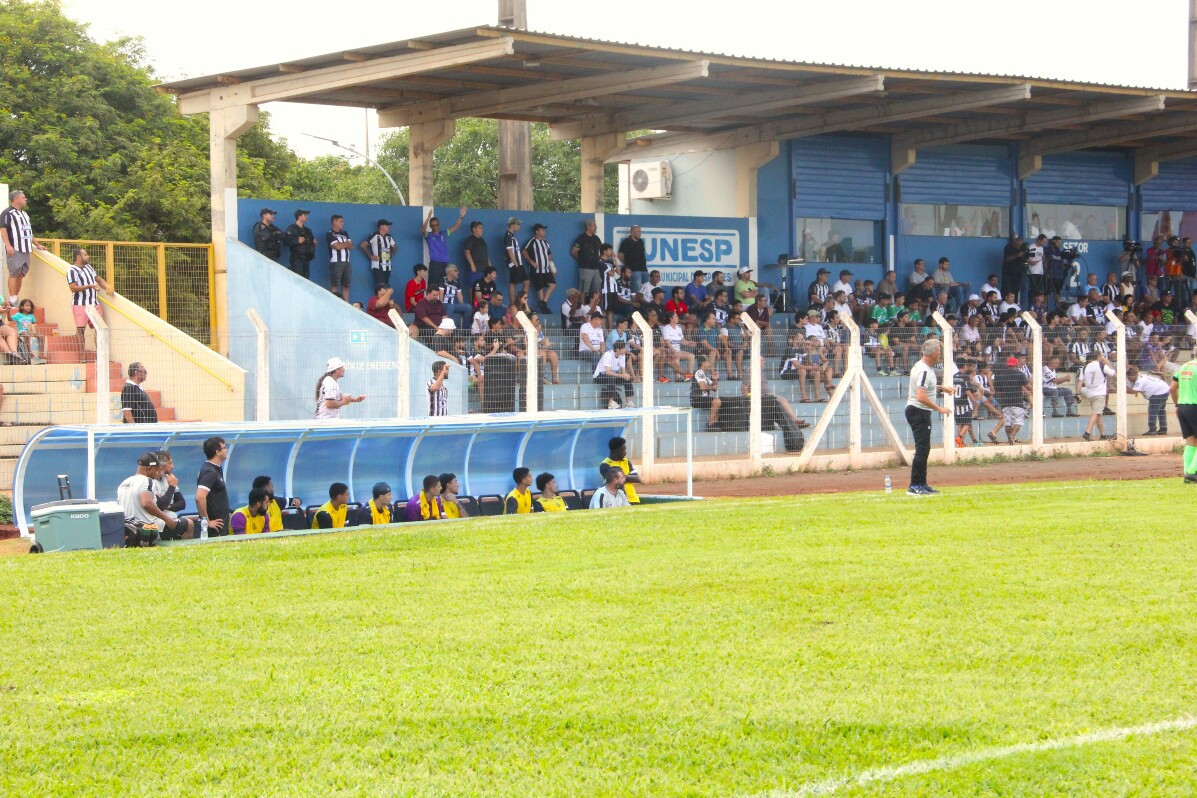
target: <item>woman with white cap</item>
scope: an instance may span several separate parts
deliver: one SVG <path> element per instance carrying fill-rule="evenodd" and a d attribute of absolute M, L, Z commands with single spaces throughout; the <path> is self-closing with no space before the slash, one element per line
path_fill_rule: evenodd
<path fill-rule="evenodd" d="M 334 356 L 327 361 L 326 371 L 319 380 L 316 390 L 316 410 L 315 417 L 319 419 L 334 419 L 338 417 L 341 408 L 349 404 L 358 403 L 364 400 L 364 395 L 342 394 L 339 388 L 338 379 L 344 376 L 346 370 L 345 363 L 338 357 Z"/>

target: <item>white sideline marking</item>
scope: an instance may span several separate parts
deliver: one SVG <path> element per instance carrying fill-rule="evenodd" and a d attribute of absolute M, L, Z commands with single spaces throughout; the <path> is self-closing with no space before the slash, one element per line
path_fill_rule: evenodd
<path fill-rule="evenodd" d="M 757 794 L 754 798 L 801 798 L 805 796 L 830 794 L 849 787 L 854 788 L 876 783 L 893 781 L 904 777 L 956 769 L 970 765 L 1024 754 L 1050 751 L 1124 739 L 1133 736 L 1147 736 L 1176 731 L 1184 731 L 1197 727 L 1197 717 L 1189 716 L 1132 727 L 1114 727 L 1079 735 L 1032 743 L 1025 743 L 1002 747 L 983 749 L 957 755 L 909 763 L 904 765 L 878 768 L 865 771 L 853 777 L 844 777 L 809 783 L 792 790 L 775 790 Z"/>

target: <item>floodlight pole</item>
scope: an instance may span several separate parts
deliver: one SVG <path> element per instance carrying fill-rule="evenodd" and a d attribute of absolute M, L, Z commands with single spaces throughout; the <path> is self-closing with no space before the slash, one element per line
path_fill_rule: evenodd
<path fill-rule="evenodd" d="M 324 141 L 364 159 L 366 163 L 376 168 L 383 173 L 386 178 L 395 191 L 399 199 L 399 204 L 403 206 L 407 205 L 406 200 L 397 183 L 386 169 L 366 154 L 360 152 L 354 148 L 340 143 L 335 140 L 313 134 L 305 133 L 309 137 Z"/>

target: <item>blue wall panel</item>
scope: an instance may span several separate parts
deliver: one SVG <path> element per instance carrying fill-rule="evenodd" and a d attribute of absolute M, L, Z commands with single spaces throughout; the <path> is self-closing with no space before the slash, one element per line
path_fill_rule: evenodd
<path fill-rule="evenodd" d="M 1197 158 L 1160 162 L 1158 176 L 1141 185 L 1143 212 L 1171 210 L 1197 210 Z"/>
<path fill-rule="evenodd" d="M 1009 149 L 1004 146 L 963 145 L 918 151 L 916 163 L 899 176 L 900 200 L 905 203 L 984 205 L 989 206 L 1009 207 L 1012 203 L 1014 184 L 1014 166 Z"/>
<path fill-rule="evenodd" d="M 883 220 L 886 215 L 886 188 L 888 177 L 889 151 L 887 141 L 880 137 L 840 136 L 814 136 L 793 141 L 791 148 L 796 195 L 792 215 L 828 218 Z"/>
<path fill-rule="evenodd" d="M 1131 187 L 1131 160 L 1125 152 L 1076 152 L 1043 157 L 1043 168 L 1025 181 L 1028 202 L 1117 206 L 1128 206 Z"/>

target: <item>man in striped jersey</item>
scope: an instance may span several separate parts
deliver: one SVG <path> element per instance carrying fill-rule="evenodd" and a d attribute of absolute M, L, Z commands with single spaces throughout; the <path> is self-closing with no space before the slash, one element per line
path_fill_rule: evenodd
<path fill-rule="evenodd" d="M 375 234 L 360 244 L 370 261 L 375 290 L 380 286 L 390 286 L 392 267 L 392 259 L 397 250 L 395 239 L 390 234 L 391 221 L 383 219 L 378 219 Z"/>
<path fill-rule="evenodd" d="M 349 301 L 352 267 L 350 261 L 351 252 L 354 245 L 348 233 L 343 229 L 344 219 L 339 213 L 331 216 L 331 229 L 325 234 L 330 254 L 330 291 L 335 295 L 339 295 L 345 302 Z"/>
<path fill-rule="evenodd" d="M 540 311 L 545 314 L 549 313 L 548 301 L 556 288 L 555 265 L 553 261 L 551 248 L 547 239 L 547 226 L 538 222 L 533 227 L 533 236 L 523 249 L 531 268 L 531 282 L 536 291 Z"/>
<path fill-rule="evenodd" d="M 75 251 L 74 265 L 68 269 L 67 278 L 68 284 L 72 294 L 72 310 L 77 329 L 78 343 L 78 352 L 82 352 L 84 348 L 84 336 L 86 328 L 92 324 L 87 314 L 87 307 L 94 307 L 99 312 L 98 293 L 96 288 L 102 288 L 109 296 L 113 295 L 113 291 L 91 266 L 88 251 L 82 247 Z"/>
<path fill-rule="evenodd" d="M 446 361 L 437 360 L 432 366 L 433 378 L 428 382 L 427 387 L 429 399 L 429 417 L 448 416 L 448 389 L 446 383 L 449 376 L 450 368 Z"/>
<path fill-rule="evenodd" d="M 24 276 L 29 273 L 31 253 L 33 249 L 45 251 L 33 235 L 30 219 L 25 209 L 27 201 L 24 191 L 16 190 L 9 194 L 10 205 L 0 215 L 0 237 L 3 241 L 7 258 L 9 303 L 12 307 L 18 307 L 20 291 Z"/>

